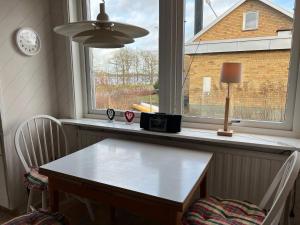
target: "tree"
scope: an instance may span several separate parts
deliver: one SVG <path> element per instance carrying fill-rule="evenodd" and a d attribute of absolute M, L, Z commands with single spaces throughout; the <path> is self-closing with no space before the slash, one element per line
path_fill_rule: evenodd
<path fill-rule="evenodd" d="M 153 85 L 154 81 L 154 77 L 158 75 L 158 61 L 157 54 L 152 53 L 154 52 L 146 51 L 142 51 L 141 53 L 141 57 L 143 61 L 143 74 L 147 76 L 148 76 L 150 84 Z"/>
<path fill-rule="evenodd" d="M 133 66 L 134 58 L 134 54 L 131 49 L 125 48 L 116 52 L 110 61 L 110 64 L 112 64 L 116 74 L 120 74 L 122 79 L 122 84 L 128 84 L 131 76 L 131 71 Z"/>
<path fill-rule="evenodd" d="M 133 66 L 135 78 L 135 83 L 139 83 L 140 82 L 139 77 L 140 79 L 141 69 L 141 63 L 140 54 L 138 50 L 137 49 L 135 53 L 134 51 L 133 60 Z"/>

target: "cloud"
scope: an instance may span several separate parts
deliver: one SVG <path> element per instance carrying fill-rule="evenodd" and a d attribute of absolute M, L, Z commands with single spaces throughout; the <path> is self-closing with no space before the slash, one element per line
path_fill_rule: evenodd
<path fill-rule="evenodd" d="M 138 48 L 151 51 L 158 50 L 159 20 L 159 0 L 143 0 L 139 1 L 127 0 L 106 0 L 106 10 L 109 15 L 111 20 L 118 22 L 127 23 L 140 26 L 150 31 L 149 35 L 143 38 L 137 39 L 135 43 L 128 45 L 128 47 L 134 48 Z M 186 0 L 185 15 L 185 39 L 188 40 L 192 38 L 194 34 L 194 10 L 195 0 Z M 221 15 L 240 0 L 211 0 L 212 6 L 218 15 Z M 104 50 L 98 49 L 94 50 L 95 58 L 94 62 L 98 65 L 102 64 L 110 58 L 115 50 Z M 204 2 L 204 27 L 210 24 L 216 18 L 209 6 Z M 290 11 L 293 11 L 294 0 L 273 0 L 274 3 Z M 90 0 L 91 14 L 92 19 L 95 19 L 99 12 L 99 0 Z"/>

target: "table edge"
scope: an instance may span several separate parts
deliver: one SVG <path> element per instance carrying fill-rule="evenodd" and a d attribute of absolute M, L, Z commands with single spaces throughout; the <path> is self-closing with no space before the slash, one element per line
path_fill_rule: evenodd
<path fill-rule="evenodd" d="M 153 201 L 167 205 L 180 211 L 183 211 L 185 203 L 186 202 L 178 202 L 173 200 L 162 198 L 160 198 L 160 197 L 142 193 L 135 191 L 122 188 L 113 186 L 111 185 L 98 183 L 94 181 L 86 180 L 82 178 L 77 177 L 70 175 L 64 174 L 54 171 L 53 171 L 40 167 L 39 169 L 39 173 L 51 179 L 51 177 L 56 177 L 59 179 L 64 179 L 73 182 L 79 182 L 83 184 L 92 185 L 94 185 L 97 189 L 101 189 L 106 191 L 109 190 L 109 191 L 114 193 L 115 194 L 127 195 L 130 197 L 140 198 Z"/>

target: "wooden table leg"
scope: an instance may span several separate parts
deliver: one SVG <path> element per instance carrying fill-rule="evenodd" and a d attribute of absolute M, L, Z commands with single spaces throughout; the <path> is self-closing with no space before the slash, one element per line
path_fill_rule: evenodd
<path fill-rule="evenodd" d="M 109 207 L 110 215 L 110 225 L 112 225 L 116 223 L 116 208 L 112 206 Z"/>
<path fill-rule="evenodd" d="M 206 173 L 202 180 L 200 184 L 200 198 L 206 198 L 207 196 L 207 175 Z"/>
<path fill-rule="evenodd" d="M 182 213 L 178 212 L 174 212 L 170 214 L 168 219 L 164 225 L 181 225 Z"/>
<path fill-rule="evenodd" d="M 55 189 L 51 184 L 52 181 L 51 181 L 49 177 L 48 185 L 49 197 L 49 201 L 50 211 L 53 212 L 58 212 L 59 210 L 59 194 L 58 190 Z"/>

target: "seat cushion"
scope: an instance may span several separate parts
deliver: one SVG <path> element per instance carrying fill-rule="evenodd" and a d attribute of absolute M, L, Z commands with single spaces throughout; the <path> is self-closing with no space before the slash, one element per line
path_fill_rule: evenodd
<path fill-rule="evenodd" d="M 41 190 L 42 191 L 47 190 L 48 182 L 48 177 L 44 176 L 39 173 L 38 168 L 31 168 L 29 173 L 27 173 L 23 176 L 25 177 L 24 184 L 26 187 L 26 188 L 30 189 Z"/>
<path fill-rule="evenodd" d="M 69 225 L 69 224 L 66 218 L 62 215 L 58 213 L 49 213 L 40 211 L 37 211 L 29 213 L 28 214 L 20 216 L 9 221 L 3 224 L 4 225 Z"/>
<path fill-rule="evenodd" d="M 258 225 L 262 223 L 266 215 L 265 211 L 261 209 L 255 205 L 247 202 L 229 199 L 222 199 L 215 197 L 211 197 L 199 200 L 193 204 L 183 217 L 183 225 L 206 225 L 210 224 L 233 225 Z"/>

